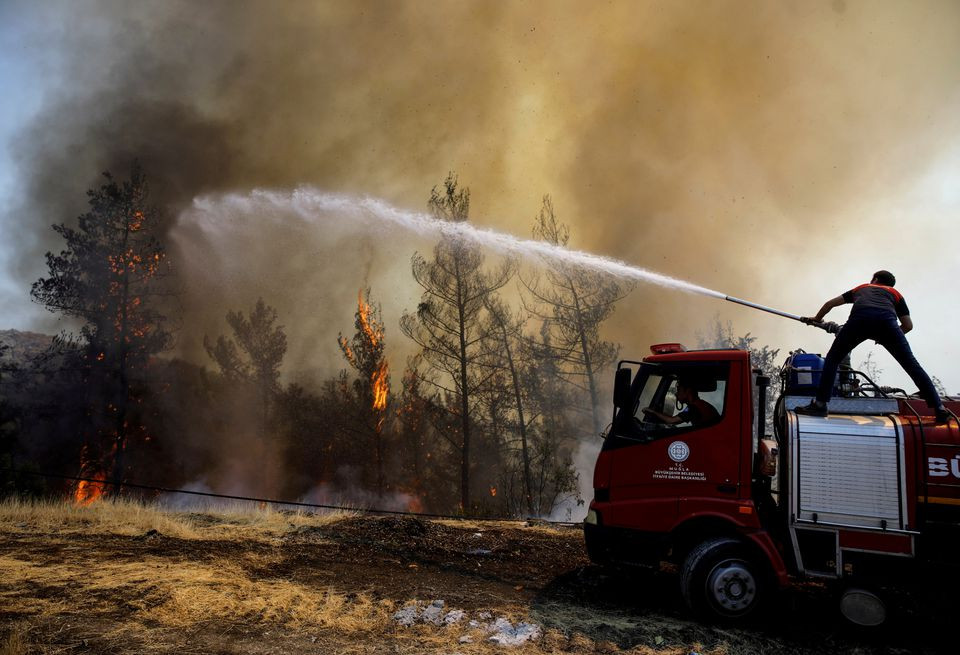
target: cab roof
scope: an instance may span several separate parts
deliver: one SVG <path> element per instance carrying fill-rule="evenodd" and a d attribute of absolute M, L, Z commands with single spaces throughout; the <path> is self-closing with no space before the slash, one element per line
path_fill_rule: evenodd
<path fill-rule="evenodd" d="M 652 355 L 643 358 L 642 362 L 659 363 L 697 362 L 736 361 L 749 361 L 749 352 L 744 350 L 736 349 L 706 349 L 704 350 L 692 350 L 681 352 Z"/>

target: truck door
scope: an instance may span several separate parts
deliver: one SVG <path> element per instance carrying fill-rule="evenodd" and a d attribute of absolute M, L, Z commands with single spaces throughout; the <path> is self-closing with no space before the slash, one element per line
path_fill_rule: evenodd
<path fill-rule="evenodd" d="M 676 523 L 681 505 L 708 499 L 731 500 L 740 497 L 740 438 L 741 420 L 737 385 L 730 383 L 732 371 L 741 365 L 736 362 L 713 362 L 643 364 L 633 386 L 634 399 L 632 411 L 621 411 L 603 448 L 611 451 L 610 506 L 605 512 L 605 524 L 659 532 L 670 530 Z"/>

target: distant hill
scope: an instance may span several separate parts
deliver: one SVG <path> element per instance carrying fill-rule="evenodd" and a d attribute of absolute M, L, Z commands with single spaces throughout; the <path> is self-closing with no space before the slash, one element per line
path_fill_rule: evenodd
<path fill-rule="evenodd" d="M 3 359 L 19 364 L 25 363 L 35 356 L 46 350 L 55 338 L 51 335 L 32 332 L 15 330 L 0 330 L 0 344 L 11 348 L 3 353 Z"/>

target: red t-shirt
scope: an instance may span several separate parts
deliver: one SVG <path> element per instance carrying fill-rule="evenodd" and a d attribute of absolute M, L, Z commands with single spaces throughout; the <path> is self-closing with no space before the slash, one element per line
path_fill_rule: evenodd
<path fill-rule="evenodd" d="M 862 284 L 847 292 L 842 295 L 843 300 L 854 305 L 851 311 L 851 316 L 863 310 L 879 309 L 893 312 L 897 317 L 909 315 L 909 310 L 902 295 L 892 287 L 874 284 Z"/>

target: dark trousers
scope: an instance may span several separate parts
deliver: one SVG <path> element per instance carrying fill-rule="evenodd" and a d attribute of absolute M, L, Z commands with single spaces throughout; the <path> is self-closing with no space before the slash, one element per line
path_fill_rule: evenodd
<path fill-rule="evenodd" d="M 839 364 L 853 349 L 867 339 L 872 339 L 884 347 L 897 361 L 917 386 L 921 395 L 930 407 L 937 407 L 941 405 L 941 400 L 930 378 L 915 358 L 897 319 L 893 314 L 885 312 L 865 312 L 856 315 L 852 315 L 837 335 L 826 357 L 816 397 L 818 401 L 826 403 L 829 399 Z"/>

